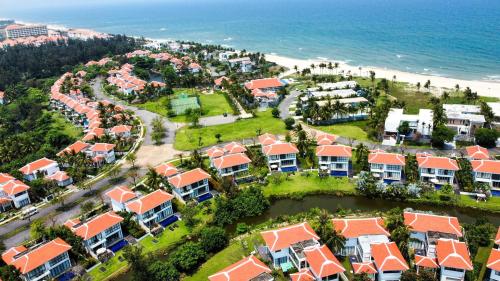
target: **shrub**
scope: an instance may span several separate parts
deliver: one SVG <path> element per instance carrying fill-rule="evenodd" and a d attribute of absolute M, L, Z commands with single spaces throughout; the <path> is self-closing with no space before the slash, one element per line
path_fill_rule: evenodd
<path fill-rule="evenodd" d="M 208 227 L 203 229 L 200 234 L 200 242 L 204 250 L 209 253 L 212 252 L 216 252 L 226 247 L 228 243 L 228 238 L 224 229 L 220 227 L 212 226 L 214 227 Z"/>
<path fill-rule="evenodd" d="M 496 141 L 499 136 L 499 133 L 494 129 L 481 128 L 477 129 L 475 133 L 475 137 L 476 143 L 482 146 L 490 148 L 491 147 L 495 147 L 496 145 Z"/>
<path fill-rule="evenodd" d="M 289 130 L 293 129 L 294 123 L 295 125 L 295 120 L 291 117 L 289 117 L 285 119 L 284 122 L 287 130 Z"/>
<path fill-rule="evenodd" d="M 179 271 L 186 272 L 193 272 L 197 267 L 200 264 L 204 261 L 206 257 L 206 253 L 200 243 L 192 242 L 187 242 L 179 247 L 172 255 L 170 260 L 173 264 Z"/>

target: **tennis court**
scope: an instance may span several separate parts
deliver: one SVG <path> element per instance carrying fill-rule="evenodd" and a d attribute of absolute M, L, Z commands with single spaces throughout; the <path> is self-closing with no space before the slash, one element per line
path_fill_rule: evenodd
<path fill-rule="evenodd" d="M 197 97 L 191 97 L 186 94 L 183 93 L 178 96 L 178 98 L 174 99 L 171 101 L 171 105 L 172 109 L 176 115 L 180 115 L 184 114 L 187 109 L 199 109 L 200 107 Z"/>

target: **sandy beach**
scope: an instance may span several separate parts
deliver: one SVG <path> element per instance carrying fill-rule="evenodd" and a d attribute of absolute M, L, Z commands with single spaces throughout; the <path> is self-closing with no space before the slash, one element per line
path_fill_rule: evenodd
<path fill-rule="evenodd" d="M 316 74 L 325 74 L 331 72 L 332 74 L 344 72 L 345 73 L 350 73 L 354 76 L 364 76 L 368 77 L 370 71 L 374 71 L 377 78 L 385 78 L 391 81 L 395 75 L 397 81 L 406 82 L 414 84 L 420 82 L 423 86 L 427 80 L 431 80 L 431 87 L 438 93 L 447 89 L 454 89 L 457 84 L 462 88 L 470 87 L 472 91 L 476 91 L 480 95 L 500 98 L 500 83 L 471 80 L 464 80 L 435 76 L 425 75 L 387 69 L 374 67 L 363 67 L 360 71 L 357 66 L 352 66 L 342 62 L 336 61 L 339 63 L 339 67 L 335 70 L 331 71 L 327 69 L 320 70 L 317 66 L 313 72 Z M 271 54 L 266 54 L 266 59 L 273 62 L 290 69 L 289 73 L 295 72 L 294 67 L 298 66 L 299 70 L 306 68 L 310 68 L 311 64 L 327 63 L 330 61 L 320 60 L 309 60 L 297 59 Z"/>

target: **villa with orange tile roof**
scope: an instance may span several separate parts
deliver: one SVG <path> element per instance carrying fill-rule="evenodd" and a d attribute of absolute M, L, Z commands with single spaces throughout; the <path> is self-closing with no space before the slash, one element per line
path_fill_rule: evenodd
<path fill-rule="evenodd" d="M 442 238 L 437 240 L 436 253 L 437 261 L 440 267 L 440 281 L 455 280 L 464 280 L 466 271 L 470 271 L 474 269 L 469 253 L 466 243 L 453 239 L 446 239 Z"/>
<path fill-rule="evenodd" d="M 387 183 L 389 183 L 397 181 L 401 181 L 403 178 L 403 169 L 405 165 L 405 156 L 400 154 L 392 153 L 388 153 L 382 150 L 377 150 L 371 152 L 368 157 L 368 161 L 370 165 L 370 170 L 373 175 Z"/>
<path fill-rule="evenodd" d="M 132 136 L 131 135 L 132 126 L 126 125 L 117 125 L 108 130 L 110 134 L 115 137 L 119 136 L 124 138 L 128 138 Z"/>
<path fill-rule="evenodd" d="M 349 176 L 350 170 L 350 163 L 352 156 L 352 148 L 348 146 L 342 145 L 321 145 L 316 147 L 316 155 L 318 158 L 319 170 L 328 172 L 329 175 L 334 176 L 340 176 L 342 177 Z"/>
<path fill-rule="evenodd" d="M 173 211 L 172 202 L 171 202 L 174 196 L 160 189 L 134 200 L 132 200 L 125 204 L 127 211 L 134 213 L 136 221 L 147 231 L 151 231 L 157 224 L 161 224 L 166 221 L 174 215 Z"/>
<path fill-rule="evenodd" d="M 304 251 L 307 248 L 320 246 L 319 241 L 319 237 L 307 222 L 297 224 L 288 226 L 278 229 L 260 232 L 265 243 L 266 249 L 271 258 L 274 267 L 278 268 L 280 267 L 285 268 L 289 267 L 290 263 L 299 270 L 307 268 L 307 263 Z"/>
<path fill-rule="evenodd" d="M 315 281 L 315 277 L 314 276 L 309 269 L 305 268 L 295 273 L 291 273 L 290 276 L 291 281 Z"/>
<path fill-rule="evenodd" d="M 96 143 L 90 147 L 88 156 L 95 160 L 94 161 L 94 162 L 98 162 L 103 161 L 107 163 L 111 163 L 115 162 L 116 159 L 114 149 L 116 145 L 115 144 L 103 143 Z"/>
<path fill-rule="evenodd" d="M 317 145 L 319 146 L 326 145 L 331 145 L 335 144 L 337 137 L 336 135 L 325 133 L 317 133 L 315 137 Z"/>
<path fill-rule="evenodd" d="M 252 255 L 233 264 L 210 276 L 207 278 L 211 281 L 257 281 L 255 280 L 264 281 L 273 281 L 274 277 L 271 275 L 272 271 L 268 266 L 254 256 Z"/>
<path fill-rule="evenodd" d="M 246 85 L 243 86 L 249 90 L 259 89 L 265 92 L 268 91 L 277 91 L 286 85 L 285 83 L 278 78 L 263 78 L 265 79 L 260 79 L 252 80 L 244 84 Z"/>
<path fill-rule="evenodd" d="M 161 176 L 168 179 L 168 178 L 176 175 L 180 172 L 178 170 L 173 164 L 169 163 L 163 163 L 156 167 L 155 166 L 155 171 Z"/>
<path fill-rule="evenodd" d="M 437 258 L 433 256 L 424 256 L 416 254 L 414 257 L 415 260 L 414 264 L 416 268 L 417 272 L 417 274 L 421 271 L 419 270 L 424 270 L 432 272 L 435 274 L 436 271 L 439 266 L 437 260 Z"/>
<path fill-rule="evenodd" d="M 474 145 L 476 146 L 472 146 L 466 147 L 466 151 L 468 159 L 473 160 L 488 160 L 490 159 L 490 155 L 489 154 L 488 149 L 485 148 L 478 145 Z"/>
<path fill-rule="evenodd" d="M 246 154 L 242 153 L 237 153 L 233 154 L 228 154 L 211 160 L 211 164 L 217 171 L 221 177 L 230 176 L 238 177 L 239 175 L 244 174 L 249 170 L 249 165 L 251 161 Z"/>
<path fill-rule="evenodd" d="M 474 182 L 480 182 L 487 183 L 491 187 L 491 191 L 493 195 L 500 196 L 500 161 L 496 160 L 472 160 L 470 161 L 472 168 L 473 172 Z"/>
<path fill-rule="evenodd" d="M 403 272 L 409 269 L 409 267 L 407 263 L 404 259 L 402 255 L 395 242 L 390 242 L 386 243 L 377 243 L 371 244 L 371 250 L 372 254 L 373 262 L 377 270 L 377 280 L 380 281 L 401 280 L 400 279 Z"/>
<path fill-rule="evenodd" d="M 28 191 L 30 187 L 19 180 L 16 179 L 10 175 L 5 173 L 0 173 L 0 211 L 5 211 L 9 209 L 13 206 L 16 208 L 21 208 L 31 203 Z"/>
<path fill-rule="evenodd" d="M 70 219 L 63 224 L 70 229 L 75 235 L 81 237 L 83 241 L 83 244 L 88 253 L 97 258 L 97 250 L 101 248 L 109 248 L 123 240 L 123 235 L 121 225 L 123 218 L 112 211 L 81 221 L 80 219 Z"/>
<path fill-rule="evenodd" d="M 217 90 L 222 90 L 223 88 L 222 83 L 225 79 L 228 82 L 230 82 L 229 78 L 228 78 L 224 76 L 221 77 L 214 80 L 214 88 Z"/>
<path fill-rule="evenodd" d="M 169 184 L 172 186 L 174 195 L 182 202 L 186 202 L 192 199 L 194 199 L 200 202 L 205 200 L 211 198 L 211 194 L 209 192 L 209 183 L 210 175 L 199 167 L 190 171 L 184 172 L 171 177 L 168 180 Z"/>
<path fill-rule="evenodd" d="M 293 172 L 298 170 L 297 161 L 297 154 L 299 151 L 295 145 L 291 143 L 278 141 L 274 136 L 269 134 L 266 134 L 258 137 L 262 145 L 262 151 L 267 158 L 268 166 L 271 171 Z"/>
<path fill-rule="evenodd" d="M 85 152 L 90 146 L 91 145 L 82 141 L 76 141 L 76 142 L 67 147 L 58 153 L 56 155 L 60 157 L 65 155 L 66 154 L 70 154 L 68 155 L 80 153 L 85 153 Z"/>
<path fill-rule="evenodd" d="M 326 245 L 303 249 L 304 251 L 309 269 L 317 281 L 327 280 L 332 281 L 336 281 L 341 280 L 340 277 L 344 273 L 345 269 Z"/>
<path fill-rule="evenodd" d="M 109 191 L 105 194 L 110 200 L 113 211 L 119 212 L 123 211 L 127 211 L 126 210 L 125 204 L 130 201 L 137 198 L 137 195 L 130 189 L 126 186 L 118 186 Z"/>
<path fill-rule="evenodd" d="M 23 280 L 28 281 L 51 280 L 58 277 L 68 271 L 72 266 L 68 253 L 71 248 L 71 246 L 63 240 L 59 238 L 54 239 L 54 240 L 35 245 L 29 248 L 29 249 L 23 246 L 14 247 L 9 249 L 2 254 L 2 258 L 5 263 L 14 267 L 20 271 L 22 281 Z"/>
<path fill-rule="evenodd" d="M 343 248 L 339 254 L 343 256 L 347 256 L 355 258 L 357 262 L 371 262 L 371 243 L 388 243 L 390 234 L 384 227 L 384 222 L 382 218 L 362 218 L 342 219 L 338 219 L 333 219 L 332 222 L 334 229 L 341 235 L 346 238 L 346 241 Z"/>
<path fill-rule="evenodd" d="M 60 170 L 57 162 L 46 158 L 42 158 L 25 165 L 18 170 L 24 175 L 24 179 L 29 180 L 27 181 L 32 181 L 39 178 L 39 175 L 42 175 L 42 177 L 51 176 Z"/>
<path fill-rule="evenodd" d="M 455 173 L 459 168 L 457 161 L 453 159 L 446 157 L 439 157 L 433 156 L 427 153 L 417 153 L 416 157 L 418 164 L 420 179 L 421 181 L 428 182 L 432 183 L 438 188 L 445 184 L 453 184 L 454 180 Z"/>
<path fill-rule="evenodd" d="M 500 281 L 500 231 L 500 227 L 498 227 L 497 233 L 494 242 L 494 247 L 491 251 L 488 260 L 486 264 L 487 268 L 490 269 L 490 280 L 495 281 Z"/>
<path fill-rule="evenodd" d="M 59 186 L 61 187 L 65 187 L 72 184 L 73 183 L 73 179 L 64 171 L 59 171 L 50 176 L 47 176 L 46 179 L 53 181 Z"/>

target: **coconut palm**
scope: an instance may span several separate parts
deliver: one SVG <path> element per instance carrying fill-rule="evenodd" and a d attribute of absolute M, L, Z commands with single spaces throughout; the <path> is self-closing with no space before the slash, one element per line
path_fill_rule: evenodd
<path fill-rule="evenodd" d="M 145 184 L 154 190 L 156 190 L 160 188 L 162 182 L 162 178 L 161 175 L 159 175 L 155 169 L 149 166 L 148 171 L 146 174 L 146 179 Z"/>

